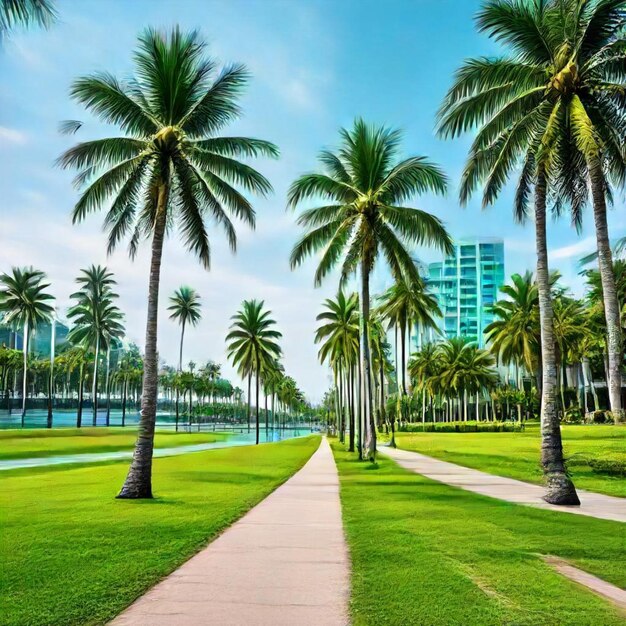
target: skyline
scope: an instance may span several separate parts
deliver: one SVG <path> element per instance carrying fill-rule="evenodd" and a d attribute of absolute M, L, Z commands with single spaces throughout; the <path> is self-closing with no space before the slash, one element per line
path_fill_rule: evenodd
<path fill-rule="evenodd" d="M 146 25 L 199 24 L 203 35 L 212 43 L 209 50 L 225 61 L 249 64 L 254 79 L 243 101 L 244 116 L 230 131 L 271 139 L 283 150 L 281 160 L 254 162 L 274 185 L 274 195 L 256 203 L 259 224 L 255 233 L 239 228 L 239 254 L 232 258 L 219 231 L 212 233 L 213 266 L 209 274 L 172 238 L 166 244 L 161 295 L 159 338 L 161 357 L 174 363 L 180 332 L 166 314 L 167 298 L 181 283 L 193 286 L 202 296 L 204 320 L 188 334 L 185 360 L 219 360 L 227 377 L 237 379 L 224 354 L 224 339 L 230 320 L 244 298 L 264 298 L 282 330 L 286 367 L 312 400 L 318 400 L 329 385 L 325 367 L 319 365 L 312 332 L 324 298 L 336 293 L 336 281 L 329 279 L 322 289 L 313 289 L 313 261 L 293 273 L 288 268 L 288 253 L 300 234 L 293 214 L 284 211 L 287 185 L 300 173 L 314 168 L 317 151 L 337 143 L 337 130 L 357 116 L 405 129 L 403 154 L 425 154 L 443 166 L 452 180 L 452 189 L 445 199 L 425 197 L 413 204 L 441 216 L 455 239 L 476 236 L 501 236 L 505 242 L 507 276 L 534 267 L 534 237 L 532 229 L 511 224 L 510 188 L 496 206 L 483 214 L 477 198 L 464 210 L 457 205 L 456 188 L 469 140 L 443 141 L 433 136 L 434 115 L 455 69 L 467 55 L 493 54 L 495 46 L 476 33 L 471 18 L 479 2 L 395 2 L 393 11 L 377 11 L 374 3 L 365 3 L 356 23 L 350 14 L 350 1 L 338 7 L 323 1 L 299 5 L 283 2 L 188 3 L 184 16 L 168 2 L 135 2 L 132 7 L 106 5 L 107 29 L 103 28 L 103 2 L 59 3 L 60 22 L 48 30 L 14 35 L 0 52 L 0 70 L 6 78 L 0 93 L 0 153 L 7 174 L 0 185 L 2 195 L 0 269 L 7 272 L 11 265 L 34 265 L 47 273 L 60 310 L 66 309 L 79 269 L 93 263 L 105 263 L 116 273 L 129 339 L 143 346 L 148 248 L 144 247 L 134 263 L 129 262 L 123 247 L 107 260 L 100 215 L 91 216 L 83 226 L 71 227 L 70 210 L 78 196 L 70 185 L 71 175 L 52 167 L 53 160 L 70 144 L 109 132 L 69 101 L 68 88 L 72 78 L 102 68 L 120 76 L 128 71 L 137 33 Z M 565 218 L 549 228 L 552 267 L 564 273 L 563 282 L 581 293 L 576 264 L 579 257 L 593 249 L 595 240 L 588 213 L 582 237 L 578 237 Z M 624 234 L 626 226 L 621 197 L 609 215 L 612 238 Z M 75 139 L 59 136 L 57 122 L 71 117 L 87 122 Z M 450 41 L 440 42 L 432 25 L 446 18 Z M 397 35 L 389 49 L 377 49 L 389 28 Z M 417 256 L 425 262 L 438 260 L 440 255 L 418 249 Z M 380 267 L 372 291 L 380 290 L 386 278 Z M 274 37 L 269 43 L 263 35 L 270 23 Z M 410 63 L 413 58 L 428 58 L 428 63 Z M 366 86 L 375 80 L 374 94 Z"/>

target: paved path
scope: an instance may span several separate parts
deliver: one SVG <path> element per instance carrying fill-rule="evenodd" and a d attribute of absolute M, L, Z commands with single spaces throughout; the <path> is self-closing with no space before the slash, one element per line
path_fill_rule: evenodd
<path fill-rule="evenodd" d="M 379 447 L 380 452 L 386 454 L 404 468 L 434 480 L 480 494 L 519 504 L 529 505 L 540 508 L 622 522 L 626 522 L 626 498 L 621 498 L 579 490 L 578 491 L 581 506 L 560 506 L 549 504 L 542 500 L 544 489 L 540 486 L 512 479 L 494 475 L 440 460 L 414 452 L 386 447 Z"/>
<path fill-rule="evenodd" d="M 324 438 L 319 448 L 301 470 L 204 549 L 132 605 L 113 622 L 114 626 L 306 626 L 344 626 L 348 623 L 349 571 L 348 556 L 342 525 L 337 471 L 328 442 Z"/>

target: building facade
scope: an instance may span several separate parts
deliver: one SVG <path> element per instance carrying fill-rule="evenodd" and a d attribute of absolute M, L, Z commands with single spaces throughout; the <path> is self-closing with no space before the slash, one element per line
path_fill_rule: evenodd
<path fill-rule="evenodd" d="M 504 244 L 501 239 L 482 238 L 458 241 L 455 245 L 453 254 L 446 257 L 443 261 L 429 264 L 428 273 L 428 288 L 436 297 L 443 315 L 438 321 L 440 333 L 447 338 L 462 336 L 484 347 L 484 329 L 495 319 L 490 307 L 498 300 L 498 293 L 505 280 Z"/>
<path fill-rule="evenodd" d="M 52 337 L 54 331 L 54 344 L 56 353 L 67 341 L 67 336 L 69 332 L 69 327 L 58 319 L 53 322 L 47 322 L 39 324 L 34 332 L 29 333 L 29 353 L 41 358 L 46 358 L 51 355 Z M 23 350 L 23 329 L 18 329 L 14 330 L 8 326 L 4 325 L 0 322 L 0 345 L 19 350 Z"/>

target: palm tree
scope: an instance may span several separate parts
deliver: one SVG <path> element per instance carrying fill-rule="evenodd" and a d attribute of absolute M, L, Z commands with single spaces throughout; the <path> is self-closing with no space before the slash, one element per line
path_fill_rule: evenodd
<path fill-rule="evenodd" d="M 110 207 L 104 221 L 109 234 L 108 250 L 112 251 L 124 236 L 130 235 L 130 255 L 134 256 L 142 239 L 151 238 L 151 255 L 141 415 L 136 446 L 127 478 L 118 496 L 122 498 L 148 498 L 152 497 L 151 474 L 158 382 L 157 336 L 158 299 L 163 242 L 167 230 L 178 225 L 185 244 L 208 270 L 210 263 L 210 249 L 207 228 L 208 217 L 224 228 L 231 249 L 236 249 L 236 234 L 229 213 L 253 227 L 256 216 L 251 204 L 235 187 L 265 195 L 272 189 L 266 178 L 236 158 L 261 155 L 278 156 L 277 147 L 265 141 L 240 137 L 220 137 L 219 132 L 240 114 L 238 99 L 248 79 L 248 73 L 242 65 L 229 66 L 216 75 L 216 63 L 204 55 L 205 47 L 196 32 L 185 34 L 175 27 L 168 35 L 148 29 L 140 36 L 135 58 L 135 76 L 123 84 L 110 74 L 100 73 L 80 78 L 73 83 L 70 95 L 104 122 L 120 127 L 124 136 L 79 143 L 59 159 L 60 166 L 78 168 L 77 184 L 85 188 L 74 209 L 73 220 L 79 222 L 90 212 Z"/>
<path fill-rule="evenodd" d="M 492 352 L 498 356 L 499 361 L 507 365 L 513 364 L 519 369 L 523 365 L 530 375 L 536 373 L 539 366 L 540 340 L 538 289 L 531 272 L 527 272 L 523 275 L 517 274 L 511 275 L 511 284 L 503 285 L 499 290 L 507 297 L 493 304 L 494 321 L 485 328 L 485 335 Z"/>
<path fill-rule="evenodd" d="M 468 59 L 457 73 L 455 82 L 445 98 L 440 114 L 440 131 L 443 136 L 455 137 L 473 128 L 478 128 L 462 178 L 460 198 L 463 205 L 479 185 L 483 184 L 483 206 L 492 204 L 517 165 L 521 165 L 514 205 L 516 219 L 523 221 L 528 212 L 528 204 L 534 187 L 535 234 L 537 255 L 537 283 L 540 312 L 542 362 L 542 463 L 547 483 L 546 501 L 556 504 L 579 504 L 575 489 L 566 473 L 556 403 L 557 378 L 552 306 L 546 235 L 546 208 L 549 191 L 559 192 L 558 180 L 564 177 L 567 167 L 560 130 L 564 113 L 562 90 L 568 82 L 569 55 L 561 46 L 561 10 L 564 6 L 561 0 L 526 2 L 519 0 L 489 0 L 478 15 L 478 28 L 507 47 L 511 54 L 499 59 Z"/>
<path fill-rule="evenodd" d="M 201 318 L 201 307 L 199 294 L 192 288 L 185 286 L 181 286 L 170 298 L 170 305 L 167 310 L 171 312 L 170 319 L 178 321 L 181 326 L 178 372 L 182 372 L 184 334 L 187 323 L 195 327 L 199 322 Z M 179 416 L 179 391 L 177 386 L 176 401 L 176 430 L 178 430 Z"/>
<path fill-rule="evenodd" d="M 440 371 L 437 365 L 437 361 L 439 354 L 439 345 L 433 342 L 429 342 L 422 346 L 420 350 L 412 354 L 408 364 L 408 371 L 413 387 L 422 393 L 422 423 L 425 423 L 426 409 L 425 404 L 426 396 L 430 395 L 430 401 L 432 404 L 432 387 L 428 385 L 430 380 L 439 375 Z"/>
<path fill-rule="evenodd" d="M 386 319 L 390 328 L 394 327 L 400 330 L 400 344 L 401 352 L 399 361 L 400 369 L 401 395 L 407 395 L 406 374 L 406 345 L 407 333 L 410 337 L 411 328 L 416 325 L 422 329 L 428 328 L 437 329 L 435 318 L 442 315 L 435 296 L 427 292 L 425 282 L 421 279 L 410 283 L 405 280 L 398 281 L 393 285 L 380 297 L 378 309 L 382 317 Z"/>
<path fill-rule="evenodd" d="M 444 193 L 448 181 L 440 169 L 423 157 L 413 157 L 400 161 L 398 157 L 401 133 L 382 127 L 372 126 L 357 118 L 352 130 L 341 129 L 341 144 L 337 153 L 322 151 L 318 157 L 325 172 L 305 174 L 292 183 L 288 196 L 288 204 L 293 208 L 309 198 L 324 198 L 325 204 L 302 212 L 297 222 L 308 230 L 291 253 L 291 268 L 301 264 L 307 256 L 324 250 L 315 274 L 315 284 L 319 285 L 331 270 L 341 262 L 341 283 L 360 269 L 360 326 L 361 414 L 366 425 L 368 456 L 373 461 L 376 453 L 376 432 L 372 404 L 372 389 L 369 334 L 370 304 L 369 277 L 381 254 L 390 266 L 394 279 L 418 280 L 418 273 L 406 247 L 424 244 L 435 246 L 448 253 L 452 248 L 450 237 L 439 219 L 423 210 L 403 206 L 412 197 L 425 192 Z"/>
<path fill-rule="evenodd" d="M 9 33 L 19 27 L 27 28 L 34 24 L 47 28 L 50 24 L 56 20 L 57 15 L 53 3 L 49 0 L 0 0 L 0 42 Z"/>
<path fill-rule="evenodd" d="M 320 343 L 319 358 L 322 363 L 328 361 L 333 369 L 337 386 L 337 401 L 338 429 L 340 441 L 344 441 L 345 419 L 345 408 L 348 403 L 343 400 L 351 392 L 348 388 L 348 381 L 353 382 L 353 370 L 358 360 L 359 348 L 359 322 L 358 317 L 359 301 L 358 294 L 354 293 L 347 297 L 340 289 L 335 300 L 326 299 L 324 304 L 325 310 L 316 317 L 317 321 L 321 323 L 318 327 L 315 336 L 315 343 Z M 349 451 L 354 451 L 355 432 L 354 413 L 350 409 L 349 434 Z"/>
<path fill-rule="evenodd" d="M 232 317 L 233 322 L 226 337 L 228 344 L 227 353 L 242 376 L 254 374 L 256 382 L 256 444 L 259 444 L 259 393 L 261 373 L 280 357 L 281 349 L 277 342 L 283 335 L 275 329 L 276 322 L 270 317 L 272 311 L 264 310 L 264 301 L 248 300 L 243 302 L 241 310 Z"/>
<path fill-rule="evenodd" d="M 68 316 L 75 324 L 68 336 L 70 342 L 83 346 L 94 351 L 94 364 L 92 386 L 92 394 L 93 410 L 92 425 L 96 427 L 97 421 L 98 389 L 98 377 L 99 363 L 101 350 L 108 351 L 112 341 L 123 336 L 124 330 L 122 322 L 123 316 L 114 301 L 119 296 L 112 291 L 116 283 L 111 272 L 105 266 L 92 266 L 81 271 L 81 275 L 75 281 L 81 286 L 80 290 L 69 296 L 77 302 L 68 310 Z"/>
<path fill-rule="evenodd" d="M 37 325 L 43 322 L 51 320 L 55 310 L 50 303 L 55 298 L 45 291 L 51 284 L 43 282 L 46 276 L 42 271 L 36 270 L 31 267 L 23 268 L 14 267 L 10 274 L 4 273 L 0 276 L 0 311 L 3 315 L 3 323 L 16 328 L 23 328 L 23 354 L 22 403 L 21 424 L 23 428 L 26 412 L 27 386 L 28 354 L 30 333 L 36 330 Z"/>

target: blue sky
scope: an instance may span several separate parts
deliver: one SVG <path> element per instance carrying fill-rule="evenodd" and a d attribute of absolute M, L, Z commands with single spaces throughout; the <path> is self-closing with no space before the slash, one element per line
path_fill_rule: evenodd
<path fill-rule="evenodd" d="M 292 214 L 284 211 L 287 185 L 300 173 L 314 168 L 318 149 L 334 145 L 339 127 L 350 125 L 356 116 L 403 129 L 405 154 L 425 154 L 443 166 L 454 183 L 447 198 L 417 198 L 413 204 L 441 216 L 454 237 L 499 236 L 505 240 L 507 274 L 533 268 L 533 228 L 513 224 L 509 189 L 493 208 L 482 212 L 478 199 L 462 210 L 456 199 L 456 190 L 470 138 L 444 142 L 434 135 L 434 115 L 456 69 L 465 57 L 497 54 L 495 45 L 475 32 L 472 19 L 480 3 L 476 0 L 354 0 L 217 0 L 108 0 L 57 1 L 60 21 L 49 30 L 15 34 L 0 51 L 0 157 L 4 174 L 0 183 L 0 272 L 14 265 L 32 264 L 47 272 L 63 316 L 79 269 L 91 263 L 107 263 L 116 274 L 130 338 L 142 345 L 147 285 L 147 249 L 131 264 L 123 248 L 107 259 L 100 215 L 72 227 L 69 215 L 76 198 L 70 174 L 53 168 L 54 159 L 77 138 L 60 137 L 56 126 L 61 119 L 85 119 L 79 140 L 116 134 L 101 126 L 70 101 L 67 92 L 72 79 L 95 70 L 106 70 L 121 76 L 129 73 L 137 33 L 147 26 L 197 28 L 209 43 L 210 53 L 222 61 L 247 63 L 254 77 L 242 103 L 246 115 L 231 128 L 233 134 L 246 134 L 272 140 L 282 148 L 280 161 L 256 163 L 273 183 L 275 195 L 255 203 L 259 220 L 255 233 L 240 228 L 238 255 L 230 255 L 219 231 L 212 232 L 213 260 L 212 272 L 206 273 L 172 236 L 166 244 L 161 292 L 160 353 L 167 361 L 175 363 L 179 329 L 165 315 L 166 297 L 182 283 L 195 287 L 203 297 L 204 320 L 188 334 L 185 356 L 199 363 L 211 358 L 222 362 L 225 374 L 235 377 L 227 364 L 223 341 L 231 316 L 244 298 L 264 298 L 282 328 L 286 368 L 313 400 L 319 399 L 329 383 L 328 371 L 318 364 L 312 336 L 321 301 L 337 289 L 332 279 L 321 289 L 312 288 L 313 262 L 292 273 L 288 265 L 289 251 L 300 233 Z M 550 226 L 549 241 L 553 264 L 579 294 L 582 288 L 576 265 L 579 256 L 593 249 L 593 226 L 589 214 L 579 237 L 565 219 Z M 610 214 L 611 234 L 617 236 L 626 232 L 623 196 Z M 432 250 L 416 251 L 426 261 L 439 258 Z M 385 271 L 378 271 L 373 289 L 384 286 Z"/>

